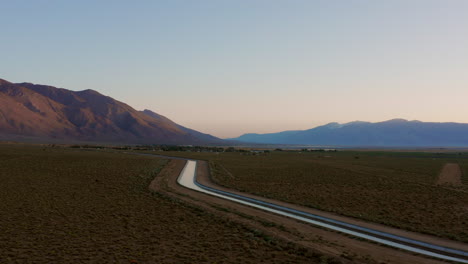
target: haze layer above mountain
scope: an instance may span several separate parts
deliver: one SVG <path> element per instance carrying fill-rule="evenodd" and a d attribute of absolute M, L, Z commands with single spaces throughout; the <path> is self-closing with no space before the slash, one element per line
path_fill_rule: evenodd
<path fill-rule="evenodd" d="M 0 79 L 0 135 L 2 139 L 27 137 L 41 139 L 54 139 L 78 141 L 129 143 L 172 144 L 202 144 L 221 143 L 221 139 L 186 128 L 175 123 L 167 118 L 149 110 L 137 111 L 126 104 L 92 90 L 86 90 L 77 92 L 45 85 L 39 85 L 28 83 L 13 83 Z"/>
<path fill-rule="evenodd" d="M 394 119 L 389 121 L 374 123 L 358 121 L 344 124 L 332 123 L 307 130 L 295 131 L 286 131 L 277 133 L 263 134 L 245 134 L 233 140 L 251 143 L 282 144 L 316 145 L 329 146 L 371 146 L 394 147 L 432 147 L 436 146 L 459 147 L 464 147 L 468 146 L 468 124 L 458 123 L 441 123 L 414 121 L 409 121 L 402 119 Z"/>

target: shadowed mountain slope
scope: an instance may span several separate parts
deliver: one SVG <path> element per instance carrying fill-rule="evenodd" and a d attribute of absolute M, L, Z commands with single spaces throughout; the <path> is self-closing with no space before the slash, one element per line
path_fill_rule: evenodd
<path fill-rule="evenodd" d="M 221 139 L 186 128 L 175 123 L 165 117 L 147 110 L 141 112 L 134 109 L 126 104 L 92 90 L 86 90 L 77 92 L 45 85 L 39 85 L 28 83 L 15 84 L 0 79 L 0 133 L 3 138 L 22 136 L 35 137 L 42 139 L 56 139 L 85 141 L 125 143 L 174 144 L 214 144 L 222 142 Z"/>
<path fill-rule="evenodd" d="M 373 123 L 360 121 L 343 124 L 333 123 L 307 130 L 299 131 L 288 131 L 276 133 L 264 134 L 245 134 L 233 140 L 253 143 L 284 144 L 316 145 L 329 146 L 371 146 L 394 147 L 435 147 L 439 146 L 456 147 L 464 147 L 468 146 L 468 124 L 458 123 L 441 123 L 414 121 L 409 121 L 402 119 L 394 119 L 389 121 Z"/>

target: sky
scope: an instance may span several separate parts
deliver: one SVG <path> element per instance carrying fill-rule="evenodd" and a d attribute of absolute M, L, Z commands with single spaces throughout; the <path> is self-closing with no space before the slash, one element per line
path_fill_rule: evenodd
<path fill-rule="evenodd" d="M 376 122 L 395 118 L 439 122 L 468 122 L 468 1 L 444 0 L 340 0 L 196 0 L 136 1 L 0 0 L 0 78 L 13 82 L 30 82 L 77 90 L 93 89 L 126 103 L 138 110 L 150 109 L 182 125 L 223 138 L 236 137 L 246 133 L 264 133 L 311 128 L 331 122 L 343 123 L 358 120 Z"/>

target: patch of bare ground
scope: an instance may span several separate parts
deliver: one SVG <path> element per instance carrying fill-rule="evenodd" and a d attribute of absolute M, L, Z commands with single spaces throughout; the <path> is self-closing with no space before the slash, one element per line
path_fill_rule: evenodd
<path fill-rule="evenodd" d="M 436 184 L 437 185 L 442 185 L 461 186 L 462 184 L 461 178 L 462 176 L 462 172 L 460 167 L 459 164 L 455 163 L 448 163 L 444 165 L 444 166 L 438 177 Z"/>
<path fill-rule="evenodd" d="M 313 255 L 321 255 L 342 263 L 441 263 L 441 261 L 428 258 L 361 240 L 353 238 L 343 234 L 323 229 L 292 219 L 253 208 L 187 189 L 177 184 L 176 180 L 185 162 L 173 160 L 151 184 L 150 189 L 202 208 L 217 215 L 223 216 L 232 221 L 241 223 L 255 230 L 259 230 L 268 237 L 276 238 L 278 244 L 284 243 L 305 249 Z M 221 189 L 228 190 L 210 182 L 209 170 L 207 162 L 199 161 L 197 169 L 198 180 L 203 184 Z M 310 212 L 324 215 L 323 212 L 295 205 L 275 201 L 275 203 Z M 356 223 L 386 231 L 384 226 L 364 222 L 353 219 L 346 219 L 353 223 Z M 423 235 L 413 234 L 415 238 L 428 241 L 435 238 Z M 442 245 L 454 246 L 453 241 L 439 239 Z M 397 234 L 407 235 L 408 232 L 397 230 Z M 332 215 L 337 219 L 344 218 L 337 215 Z M 461 243 L 455 243 L 456 247 L 460 248 Z M 467 249 L 467 245 L 461 244 L 462 248 Z M 268 201 L 272 200 L 261 198 L 260 199 Z M 246 195 L 252 197 L 259 198 L 252 195 Z M 230 190 L 229 191 L 236 193 L 236 191 Z"/>

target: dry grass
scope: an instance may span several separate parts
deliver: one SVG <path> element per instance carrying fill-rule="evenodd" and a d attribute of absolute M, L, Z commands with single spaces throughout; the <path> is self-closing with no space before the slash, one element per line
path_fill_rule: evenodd
<path fill-rule="evenodd" d="M 314 261 L 296 250 L 280 248 L 272 244 L 255 231 L 171 199 L 148 191 L 148 184 L 165 163 L 165 160 L 146 157 L 29 146 L 0 144 L 0 231 L 0 263 L 181 263 L 309 263 Z"/>
<path fill-rule="evenodd" d="M 242 191 L 324 210 L 405 229 L 468 242 L 468 188 L 466 176 L 468 172 L 468 154 L 456 154 L 376 152 L 358 152 L 344 151 L 335 153 L 288 153 L 274 152 L 268 155 L 248 156 L 237 153 L 206 154 L 200 153 L 171 153 L 177 155 L 181 155 L 210 160 L 215 181 L 222 185 Z M 448 186 L 434 186 L 443 165 L 450 162 L 459 163 L 464 171 L 462 178 L 464 185 L 458 187 Z M 225 173 L 226 168 L 232 175 Z"/>

